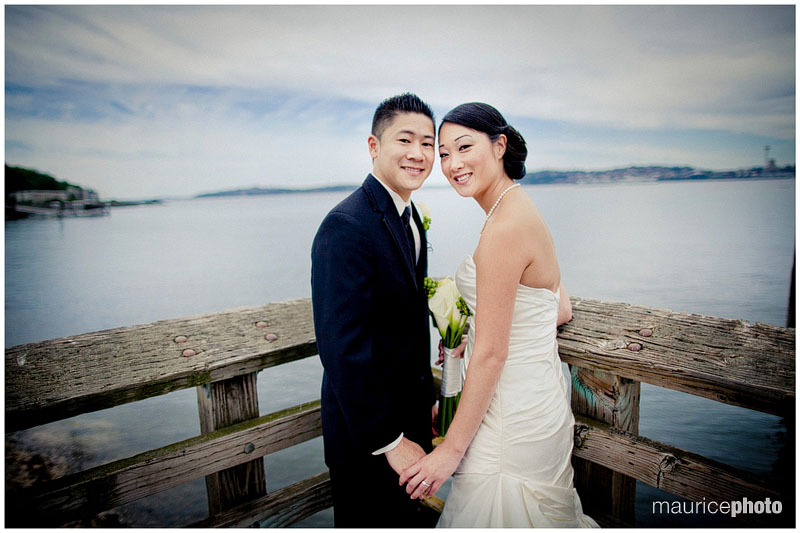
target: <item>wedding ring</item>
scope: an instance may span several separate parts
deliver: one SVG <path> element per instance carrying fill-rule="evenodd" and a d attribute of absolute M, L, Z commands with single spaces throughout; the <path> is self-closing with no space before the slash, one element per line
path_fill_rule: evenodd
<path fill-rule="evenodd" d="M 431 485 L 425 481 L 423 480 L 421 483 L 423 486 L 430 487 Z"/>

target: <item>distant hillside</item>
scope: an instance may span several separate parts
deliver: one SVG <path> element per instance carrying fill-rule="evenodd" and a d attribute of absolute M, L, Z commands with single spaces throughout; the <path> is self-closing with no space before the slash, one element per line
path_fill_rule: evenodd
<path fill-rule="evenodd" d="M 689 167 L 667 167 L 651 166 L 649 167 L 630 167 L 605 171 L 541 171 L 527 174 L 524 183 L 528 185 L 541 184 L 613 183 L 655 181 L 729 179 L 774 178 L 795 177 L 795 166 L 766 170 L 759 168 L 743 169 L 735 171 L 724 171 L 720 172 L 705 170 L 700 170 Z"/>
<path fill-rule="evenodd" d="M 84 189 L 80 186 L 64 181 L 58 180 L 50 175 L 30 169 L 5 165 L 5 193 L 8 194 L 16 191 L 25 190 L 65 190 L 69 187 L 73 187 L 77 189 Z"/>
<path fill-rule="evenodd" d="M 279 194 L 314 193 L 321 192 L 334 192 L 351 191 L 356 189 L 359 185 L 337 185 L 335 186 L 330 186 L 311 188 L 298 189 L 294 188 L 262 188 L 258 187 L 246 189 L 241 189 L 201 194 L 194 197 L 196 198 L 240 196 L 272 195 Z"/>
<path fill-rule="evenodd" d="M 659 166 L 631 167 L 602 171 L 558 171 L 548 170 L 528 173 L 522 183 L 526 185 L 551 184 L 589 184 L 685 180 L 742 179 L 773 178 L 792 178 L 795 174 L 795 167 L 791 165 L 785 167 L 766 170 L 762 168 L 741 169 L 734 171 L 721 171 L 700 170 L 690 167 L 663 167 Z M 196 198 L 245 196 L 350 191 L 356 189 L 358 184 L 299 189 L 301 188 L 263 188 L 259 187 L 207 193 L 194 196 Z"/>

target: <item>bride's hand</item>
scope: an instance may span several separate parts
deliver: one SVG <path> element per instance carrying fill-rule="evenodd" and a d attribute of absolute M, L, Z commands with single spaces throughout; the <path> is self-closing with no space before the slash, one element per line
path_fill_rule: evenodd
<path fill-rule="evenodd" d="M 450 449 L 443 443 L 428 455 L 422 458 L 417 462 L 404 470 L 399 479 L 401 485 L 406 484 L 406 492 L 411 495 L 412 500 L 427 496 L 432 496 L 439 490 L 444 482 L 451 477 L 461 460 L 462 455 Z"/>
<path fill-rule="evenodd" d="M 462 337 L 462 341 L 460 345 L 454 349 L 452 353 L 452 357 L 457 358 L 463 358 L 465 349 L 467 344 L 467 337 L 466 335 Z M 439 358 L 435 364 L 440 366 L 443 364 L 445 355 L 444 354 L 443 342 L 440 339 L 438 349 L 439 347 Z"/>

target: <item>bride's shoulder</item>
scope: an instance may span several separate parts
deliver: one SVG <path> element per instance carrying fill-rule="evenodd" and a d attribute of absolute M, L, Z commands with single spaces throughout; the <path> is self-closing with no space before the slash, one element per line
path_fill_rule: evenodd
<path fill-rule="evenodd" d="M 543 217 L 531 202 L 519 205 L 517 209 L 510 210 L 487 226 L 481 236 L 475 253 L 484 252 L 479 255 L 493 258 L 498 256 L 502 258 L 511 256 L 519 257 L 522 262 L 526 264 L 530 263 L 540 248 L 539 244 L 549 239 L 549 231 Z"/>
<path fill-rule="evenodd" d="M 543 222 L 541 215 L 532 202 L 521 201 L 515 205 L 509 205 L 510 208 L 498 216 L 487 225 L 481 236 L 480 242 L 486 242 L 494 246 L 523 245 L 529 237 Z"/>
<path fill-rule="evenodd" d="M 517 233 L 519 240 L 518 245 L 523 246 L 527 244 L 534 246 L 543 239 L 545 240 L 549 239 L 549 231 L 547 223 L 535 202 L 529 196 L 522 196 L 517 198 L 518 203 L 513 211 L 509 213 L 507 221 Z"/>
<path fill-rule="evenodd" d="M 477 247 L 492 248 L 499 246 L 505 246 L 518 240 L 520 236 L 520 226 L 518 217 L 499 217 L 495 220 L 493 220 L 485 228 L 482 233 Z"/>
<path fill-rule="evenodd" d="M 519 224 L 515 224 L 513 220 L 501 219 L 488 226 L 482 234 L 477 247 L 473 255 L 473 259 L 476 265 L 495 266 L 502 263 L 517 262 L 515 258 L 523 262 L 527 254 L 523 242 L 526 240 Z"/>

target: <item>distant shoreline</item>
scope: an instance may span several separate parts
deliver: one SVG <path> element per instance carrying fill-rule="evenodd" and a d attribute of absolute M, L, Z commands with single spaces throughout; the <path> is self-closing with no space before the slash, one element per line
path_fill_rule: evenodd
<path fill-rule="evenodd" d="M 309 188 L 267 188 L 255 187 L 244 189 L 239 189 L 207 193 L 196 195 L 191 198 L 225 197 L 230 196 L 252 196 L 263 195 L 286 194 L 318 193 L 321 192 L 341 192 L 355 190 L 360 185 L 336 185 L 334 186 L 328 186 Z"/>
<path fill-rule="evenodd" d="M 717 181 L 726 180 L 730 181 L 776 179 L 795 179 L 795 171 L 764 172 L 760 169 L 723 172 L 697 171 L 688 167 L 631 167 L 629 168 L 606 171 L 541 171 L 527 174 L 521 182 L 525 186 L 571 184 L 569 185 L 595 184 L 648 183 L 679 181 Z M 257 187 L 205 193 L 193 196 L 189 199 L 272 195 L 318 193 L 323 192 L 345 192 L 355 190 L 360 184 L 337 185 L 307 188 Z"/>

